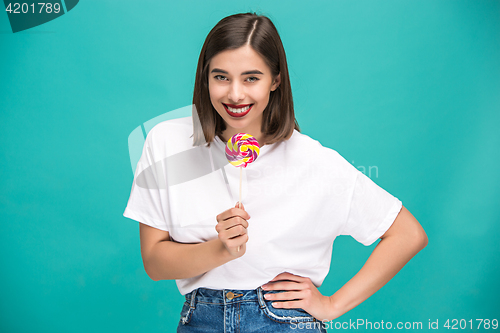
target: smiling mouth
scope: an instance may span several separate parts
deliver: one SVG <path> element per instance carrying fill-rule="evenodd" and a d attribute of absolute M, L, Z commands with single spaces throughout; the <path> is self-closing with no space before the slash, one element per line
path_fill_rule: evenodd
<path fill-rule="evenodd" d="M 230 116 L 235 117 L 242 117 L 249 113 L 253 105 L 254 104 L 248 104 L 242 107 L 233 107 L 226 104 L 222 103 L 226 111 Z"/>

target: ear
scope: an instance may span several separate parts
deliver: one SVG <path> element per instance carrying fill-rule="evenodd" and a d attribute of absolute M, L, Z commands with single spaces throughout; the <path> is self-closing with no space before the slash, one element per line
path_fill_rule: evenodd
<path fill-rule="evenodd" d="M 273 85 L 271 87 L 271 91 L 272 91 L 276 90 L 279 85 L 280 85 L 281 81 L 280 72 L 273 81 Z"/>

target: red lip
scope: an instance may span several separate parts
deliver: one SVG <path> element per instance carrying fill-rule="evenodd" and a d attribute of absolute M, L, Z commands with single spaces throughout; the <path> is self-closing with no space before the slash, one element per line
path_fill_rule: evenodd
<path fill-rule="evenodd" d="M 227 104 L 230 107 L 240 108 L 246 106 L 251 105 L 247 111 L 243 113 L 234 113 L 229 110 L 224 103 L 222 103 L 227 113 L 232 117 L 237 118 L 242 117 L 249 113 L 253 106 L 253 104 L 247 104 L 243 106 L 236 106 L 236 107 L 231 104 Z"/>

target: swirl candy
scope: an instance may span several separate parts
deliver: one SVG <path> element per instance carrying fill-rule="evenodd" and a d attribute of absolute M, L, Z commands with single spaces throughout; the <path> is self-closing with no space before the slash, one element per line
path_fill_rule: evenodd
<path fill-rule="evenodd" d="M 237 167 L 246 167 L 250 163 L 256 160 L 260 151 L 260 147 L 258 142 L 252 135 L 245 133 L 238 133 L 230 138 L 227 143 L 225 151 L 228 161 L 233 165 Z"/>

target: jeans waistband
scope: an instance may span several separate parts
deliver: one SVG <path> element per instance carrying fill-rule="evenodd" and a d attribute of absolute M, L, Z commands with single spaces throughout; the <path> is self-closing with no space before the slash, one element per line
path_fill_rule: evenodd
<path fill-rule="evenodd" d="M 191 308 L 194 308 L 196 303 L 200 302 L 214 304 L 226 304 L 242 302 L 253 301 L 258 302 L 260 307 L 262 308 L 266 307 L 263 294 L 280 292 L 282 291 L 265 291 L 260 287 L 257 288 L 252 290 L 221 289 L 198 288 L 185 295 L 186 301 L 190 304 Z"/>

